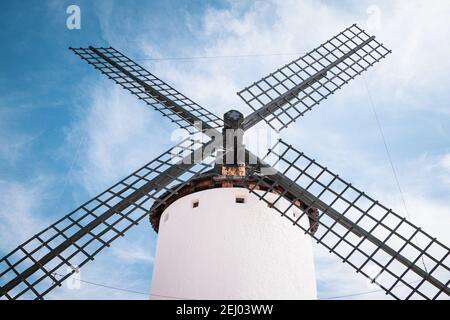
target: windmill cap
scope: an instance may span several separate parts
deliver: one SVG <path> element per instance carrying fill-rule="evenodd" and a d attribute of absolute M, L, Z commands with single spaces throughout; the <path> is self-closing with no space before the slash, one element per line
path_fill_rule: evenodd
<path fill-rule="evenodd" d="M 235 129 L 240 128 L 243 122 L 244 118 L 243 114 L 237 110 L 231 109 L 224 114 L 224 119 L 225 127 Z"/>

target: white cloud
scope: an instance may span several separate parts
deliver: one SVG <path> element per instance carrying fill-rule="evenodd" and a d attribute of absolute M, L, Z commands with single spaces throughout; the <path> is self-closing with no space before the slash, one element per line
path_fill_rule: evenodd
<path fill-rule="evenodd" d="M 135 229 L 131 235 L 131 237 L 127 236 L 123 241 L 118 241 L 111 249 L 111 254 L 118 259 L 127 263 L 143 266 L 147 268 L 152 265 L 154 257 L 153 254 L 155 252 L 156 244 L 154 240 L 156 238 L 150 223 L 144 220 L 140 226 Z M 144 277 L 150 277 L 149 272 Z"/>
<path fill-rule="evenodd" d="M 336 256 L 331 254 L 323 247 L 319 245 L 314 245 L 314 254 L 316 269 L 317 285 L 319 286 L 318 299 L 390 299 L 389 296 L 386 296 L 383 291 L 377 291 L 377 288 L 364 277 L 358 274 L 356 274 L 354 270 L 344 263 Z M 348 297 L 345 296 L 365 292 L 372 292 L 367 295 L 359 295 Z"/>
<path fill-rule="evenodd" d="M 127 242 L 126 246 L 112 248 L 113 252 L 118 258 L 129 261 L 140 262 L 153 262 L 153 256 L 149 253 L 154 250 L 150 250 L 151 246 L 149 243 L 137 245 L 133 245 Z"/>
<path fill-rule="evenodd" d="M 107 80 L 102 78 L 103 82 L 91 92 L 93 102 L 87 107 L 81 108 L 78 119 L 68 131 L 68 141 L 67 148 L 64 152 L 71 155 L 78 154 L 78 158 L 72 177 L 79 183 L 91 194 L 96 194 L 142 166 L 157 156 L 166 146 L 171 144 L 170 137 L 167 130 L 168 121 L 160 120 L 160 115 L 130 94 Z"/>
<path fill-rule="evenodd" d="M 48 182 L 46 178 L 40 177 L 41 178 L 31 179 L 23 183 L 13 181 L 13 182 L 0 180 L 0 247 L 4 253 L 13 249 L 19 244 L 26 240 L 39 230 L 47 225 L 47 220 L 37 213 L 45 198 L 47 193 L 47 188 Z"/>
<path fill-rule="evenodd" d="M 148 295 L 150 284 L 149 274 L 151 270 L 148 263 L 145 263 L 143 268 L 136 268 L 136 260 L 119 259 L 113 250 L 105 250 L 102 254 L 97 257 L 94 263 L 90 263 L 81 269 L 79 274 L 74 275 L 73 285 L 71 286 L 71 280 L 66 280 L 61 287 L 53 290 L 45 299 L 67 299 L 71 300 L 88 299 L 113 299 L 131 299 L 135 300 L 140 299 L 148 299 Z M 115 243 L 114 246 L 119 245 L 119 243 Z"/>
<path fill-rule="evenodd" d="M 26 147 L 30 145 L 39 134 L 32 134 L 20 132 L 14 128 L 13 122 L 14 124 L 13 110 L 16 111 L 16 108 L 10 108 L 9 106 L 11 102 L 4 101 L 7 99 L 2 99 L 0 102 L 0 160 L 4 160 L 11 165 L 15 163 L 20 157 L 26 148 Z"/>
<path fill-rule="evenodd" d="M 95 263 L 88 264 L 81 270 L 81 274 L 76 276 L 83 280 L 79 289 L 75 290 L 70 287 L 70 281 L 66 281 L 61 288 L 56 288 L 45 298 L 53 299 L 146 299 L 148 290 L 150 284 L 152 256 L 153 252 L 151 234 L 151 226 L 143 222 L 142 225 L 129 231 L 126 239 L 117 239 L 112 250 L 106 250 L 96 257 Z M 5 181 L 0 181 L 0 251 L 4 253 L 9 252 L 28 239 L 55 221 L 45 214 L 50 214 L 44 210 L 46 202 L 54 198 L 54 190 L 50 192 L 52 184 L 48 177 L 42 176 L 22 183 Z"/>
<path fill-rule="evenodd" d="M 450 171 L 450 154 L 446 154 L 446 155 L 442 157 L 441 162 L 440 162 L 442 166 L 445 170 Z"/>

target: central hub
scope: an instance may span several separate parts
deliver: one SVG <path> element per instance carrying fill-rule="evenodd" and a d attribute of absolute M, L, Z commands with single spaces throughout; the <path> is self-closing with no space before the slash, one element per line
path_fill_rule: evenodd
<path fill-rule="evenodd" d="M 244 118 L 243 114 L 240 112 L 236 110 L 230 110 L 224 114 L 224 128 L 227 129 L 242 129 L 242 125 Z"/>
<path fill-rule="evenodd" d="M 222 174 L 225 176 L 245 176 L 245 148 L 243 142 L 243 137 L 244 131 L 242 127 L 244 117 L 242 113 L 236 110 L 230 110 L 224 114 L 224 127 L 222 132 L 223 138 Z"/>

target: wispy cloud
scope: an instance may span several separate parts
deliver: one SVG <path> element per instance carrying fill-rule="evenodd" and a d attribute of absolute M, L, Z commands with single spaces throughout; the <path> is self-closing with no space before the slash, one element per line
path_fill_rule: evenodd
<path fill-rule="evenodd" d="M 441 176 L 444 181 L 448 184 L 450 184 L 450 153 L 449 153 L 442 156 L 439 162 L 440 167 L 442 168 L 444 172 L 443 173 Z"/>
<path fill-rule="evenodd" d="M 164 146 L 170 144 L 170 140 L 164 141 L 160 137 L 164 138 L 169 136 L 167 128 L 164 128 L 164 121 L 159 121 L 159 114 L 154 113 L 151 109 L 106 79 L 101 79 L 98 85 L 90 93 L 92 104 L 80 108 L 77 121 L 67 130 L 67 143 L 65 153 L 70 154 L 78 154 L 78 158 L 72 178 L 91 194 L 95 194 L 114 183 L 151 160 L 163 150 Z"/>
<path fill-rule="evenodd" d="M 18 244 L 23 242 L 42 228 L 47 226 L 48 220 L 38 213 L 47 194 L 48 197 L 48 180 L 44 177 L 31 179 L 22 183 L 14 181 L 13 182 L 0 180 L 0 247 L 3 252 L 14 249 Z"/>
<path fill-rule="evenodd" d="M 26 149 L 40 134 L 25 133 L 14 127 L 15 116 L 15 112 L 17 112 L 17 108 L 11 108 L 10 103 L 12 102 L 6 102 L 5 99 L 1 99 L 0 102 L 0 160 L 6 161 L 10 165 L 14 165 L 20 158 Z"/>
<path fill-rule="evenodd" d="M 150 243 L 140 244 L 134 244 L 126 243 L 126 245 L 119 247 L 115 247 L 112 249 L 115 255 L 119 258 L 128 261 L 132 262 L 136 262 L 153 263 L 153 257 L 152 253 L 154 249 L 152 247 Z"/>

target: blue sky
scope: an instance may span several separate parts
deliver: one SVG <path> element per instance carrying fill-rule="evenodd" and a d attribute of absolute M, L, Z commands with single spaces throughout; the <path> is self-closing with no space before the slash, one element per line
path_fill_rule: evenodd
<path fill-rule="evenodd" d="M 150 57 L 174 57 L 306 52 L 353 23 L 367 26 L 374 5 L 379 19 L 379 25 L 369 30 L 394 51 L 392 55 L 364 75 L 382 125 L 412 219 L 448 244 L 450 165 L 449 59 L 450 45 L 441 40 L 449 38 L 448 17 L 450 6 L 444 1 L 437 1 L 432 8 L 424 1 L 304 1 L 231 2 L 225 1 L 126 1 L 64 1 L 32 2 L 2 1 L 0 15 L 0 148 L 0 253 L 7 253 L 19 243 L 171 146 L 170 135 L 175 128 L 98 73 L 68 50 L 69 46 L 113 46 L 136 60 L 200 104 L 220 115 L 232 106 L 246 113 L 250 111 L 234 93 L 296 57 L 291 55 L 265 57 L 151 61 L 141 60 Z M 400 213 L 404 211 L 362 78 L 355 81 L 284 132 L 282 137 L 394 208 Z M 150 226 L 144 223 L 82 271 L 82 279 L 148 293 L 156 237 Z M 365 281 L 317 248 L 319 297 L 366 291 Z M 145 298 L 144 295 L 123 292 L 84 284 L 81 290 L 57 289 L 49 298 Z M 67 30 L 65 10 L 70 3 L 81 7 L 81 30 Z M 362 297 L 384 297 L 374 294 Z"/>

